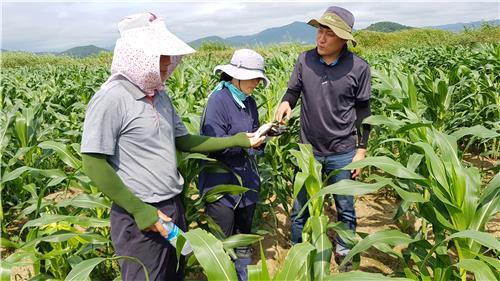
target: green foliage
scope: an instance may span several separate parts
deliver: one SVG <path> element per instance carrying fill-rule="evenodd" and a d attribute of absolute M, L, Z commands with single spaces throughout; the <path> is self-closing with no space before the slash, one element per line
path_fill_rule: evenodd
<path fill-rule="evenodd" d="M 221 51 L 232 50 L 232 48 L 224 43 L 225 42 L 221 42 L 213 41 L 214 42 L 206 41 L 208 42 L 203 42 L 201 46 L 196 50 L 199 51 L 210 52 L 217 51 Z"/>
<path fill-rule="evenodd" d="M 412 29 L 389 33 L 366 30 L 355 31 L 354 35 L 358 43 L 358 47 L 354 48 L 356 52 L 360 51 L 364 53 L 375 51 L 395 51 L 404 48 L 439 47 L 461 45 L 473 45 L 483 43 L 496 43 L 500 42 L 500 27 L 495 27 L 487 25 L 479 29 L 469 30 L 459 33 L 454 33 L 442 30 L 426 29 Z"/>
<path fill-rule="evenodd" d="M 375 127 L 369 146 L 371 156 L 346 168 L 369 167 L 369 174 L 364 182 L 345 181 L 325 187 L 319 167 L 307 146 L 298 145 L 299 107 L 295 108 L 290 121 L 291 133 L 269 141 L 257 164 L 263 183 L 256 215 L 259 219 L 263 213 L 273 214 L 278 206 L 289 206 L 295 192 L 305 183 L 312 200 L 308 206 L 313 214 L 304 231 L 305 243 L 291 249 L 285 263 L 274 278 L 285 276 L 302 280 L 338 278 L 342 280 L 385 280 L 390 277 L 367 273 L 333 274 L 328 271 L 330 243 L 325 230 L 333 229 L 358 252 L 374 247 L 399 259 L 404 268 L 399 274 L 415 280 L 456 280 L 464 278 L 466 271 L 472 272 L 477 278 L 497 276 L 498 243 L 484 232 L 486 223 L 499 211 L 499 178 L 497 170 L 481 170 L 463 162 L 463 155 L 470 152 L 499 159 L 500 98 L 498 94 L 500 65 L 499 27 L 486 26 L 481 29 L 457 34 L 432 30 L 410 30 L 388 34 L 360 31 L 356 33 L 360 46 L 354 49 L 371 64 L 373 79 L 372 117 L 365 121 Z M 109 75 L 111 52 L 83 59 L 2 52 L 0 96 L 0 171 L 2 247 L 10 251 L 6 258 L 2 257 L 1 277 L 8 276 L 13 265 L 31 265 L 36 278 L 64 279 L 70 276 L 87 276 L 100 280 L 110 280 L 119 275 L 110 239 L 108 223 L 110 203 L 81 171 L 79 146 L 86 105 Z M 236 194 L 246 190 L 239 186 L 221 186 L 205 196 L 199 196 L 197 177 L 202 169 L 225 168 L 204 155 L 178 152 L 179 169 L 185 180 L 184 200 L 188 225 L 197 227 L 186 234 L 194 246 L 195 255 L 189 259 L 189 271 L 211 272 L 213 258 L 203 253 L 209 247 L 225 260 L 219 268 L 232 277 L 230 257 L 234 245 L 252 244 L 262 238 L 255 236 L 224 237 L 219 227 L 202 212 L 205 204 L 218 199 L 225 192 Z M 395 216 L 400 219 L 408 214 L 422 221 L 422 229 L 404 235 L 397 231 L 355 235 L 340 224 L 330 223 L 323 213 L 324 196 L 328 194 L 364 194 L 386 186 L 402 199 Z M 222 46 L 209 46 L 192 56 L 187 56 L 168 81 L 167 88 L 177 111 L 191 133 L 198 133 L 200 116 L 207 98 L 218 79 L 212 72 L 214 67 L 229 60 L 232 50 Z M 272 82 L 269 88 L 257 88 L 255 94 L 262 123 L 272 121 L 298 54 L 311 46 L 289 45 L 259 49 L 266 59 L 266 72 Z M 271 280 L 262 254 L 262 265 L 251 267 L 252 280 Z M 275 225 L 256 219 L 254 230 L 258 233 L 274 233 Z M 393 250 L 393 245 L 408 244 L 403 254 Z M 435 235 L 433 240 L 428 239 L 426 229 L 432 229 Z M 448 251 L 455 253 L 456 260 L 449 260 Z M 199 160 L 203 160 L 209 165 L 199 166 Z M 207 238 L 209 246 L 201 246 Z"/>
<path fill-rule="evenodd" d="M 48 55 L 37 55 L 32 53 L 20 52 L 1 52 L 1 67 L 3 68 L 24 67 L 22 66 L 30 67 L 41 65 L 49 65 L 53 66 L 58 65 L 65 66 L 76 65 L 82 67 L 104 67 L 108 70 L 111 65 L 112 57 L 112 52 L 102 52 L 96 55 L 90 56 L 83 58 L 77 58 L 65 55 L 64 56 Z"/>

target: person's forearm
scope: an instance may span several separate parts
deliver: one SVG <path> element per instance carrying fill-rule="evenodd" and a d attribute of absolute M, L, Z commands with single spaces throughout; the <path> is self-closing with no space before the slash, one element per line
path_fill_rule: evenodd
<path fill-rule="evenodd" d="M 214 152 L 234 147 L 246 148 L 250 148 L 250 142 L 248 138 L 244 132 L 228 137 L 212 137 L 196 135 L 187 135 L 179 137 L 175 139 L 176 148 L 184 152 L 194 152 L 205 153 Z"/>
<path fill-rule="evenodd" d="M 359 148 L 366 149 L 367 147 L 368 140 L 371 129 L 371 125 L 367 124 L 362 124 L 363 120 L 367 118 L 367 117 L 371 115 L 370 101 L 368 100 L 366 101 L 359 102 L 355 104 L 356 116 L 356 120 L 357 136 L 358 142 L 357 147 Z"/>
<path fill-rule="evenodd" d="M 99 189 L 101 191 L 118 205 L 127 211 L 134 217 L 139 229 L 143 230 L 154 224 L 158 219 L 156 208 L 144 202 L 134 195 L 124 184 L 115 171 L 107 161 L 105 155 L 99 154 L 92 154 L 82 153 L 82 158 L 83 170 L 88 177 L 92 180 Z"/>
<path fill-rule="evenodd" d="M 282 102 L 287 101 L 292 109 L 295 107 L 300 96 L 300 92 L 295 91 L 290 89 L 287 89 L 287 91 L 283 97 L 281 101 Z"/>
<path fill-rule="evenodd" d="M 357 135 L 358 141 L 357 148 L 362 148 L 366 149 L 367 147 L 369 136 L 369 135 L 371 131 L 371 126 L 368 124 L 362 124 L 361 126 L 357 128 Z"/>
<path fill-rule="evenodd" d="M 367 149 L 365 148 L 357 148 L 356 150 L 356 154 L 358 154 L 360 156 L 365 157 L 366 155 Z"/>

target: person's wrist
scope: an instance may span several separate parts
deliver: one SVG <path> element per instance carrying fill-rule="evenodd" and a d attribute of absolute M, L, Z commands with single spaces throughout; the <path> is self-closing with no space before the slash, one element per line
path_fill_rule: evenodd
<path fill-rule="evenodd" d="M 245 132 L 241 132 L 234 135 L 235 141 L 235 146 L 237 146 L 245 148 L 249 148 L 251 147 L 251 143 Z"/>
<path fill-rule="evenodd" d="M 145 205 L 140 207 L 137 211 L 132 214 L 137 225 L 140 230 L 144 230 L 146 229 L 155 223 L 158 219 L 157 209 L 154 207 L 146 203 L 143 204 Z"/>
<path fill-rule="evenodd" d="M 366 155 L 367 149 L 365 148 L 357 148 L 356 153 L 357 156 L 365 157 Z"/>

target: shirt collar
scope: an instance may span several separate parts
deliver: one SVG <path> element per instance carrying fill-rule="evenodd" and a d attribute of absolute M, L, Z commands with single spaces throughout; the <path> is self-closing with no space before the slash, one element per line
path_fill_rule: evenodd
<path fill-rule="evenodd" d="M 327 66 L 332 67 L 338 64 L 339 61 L 347 54 L 348 50 L 347 48 L 347 44 L 346 43 L 341 51 L 340 55 L 338 56 L 336 60 L 329 64 L 326 63 L 326 62 L 321 55 L 319 55 L 316 47 L 316 54 L 318 55 L 319 59 L 319 60 L 323 65 Z"/>
<path fill-rule="evenodd" d="M 138 100 L 142 98 L 146 97 L 146 94 L 135 84 L 128 79 L 126 78 L 128 77 L 121 75 L 117 75 L 119 76 L 115 77 L 115 80 L 118 80 L 122 82 L 121 85 L 126 88 L 128 92 L 132 95 L 135 100 Z"/>
<path fill-rule="evenodd" d="M 339 59 L 338 57 L 336 60 L 329 64 L 327 63 L 326 62 L 323 58 L 323 57 L 320 56 L 320 62 L 325 65 L 331 67 L 335 66 L 338 63 Z"/>

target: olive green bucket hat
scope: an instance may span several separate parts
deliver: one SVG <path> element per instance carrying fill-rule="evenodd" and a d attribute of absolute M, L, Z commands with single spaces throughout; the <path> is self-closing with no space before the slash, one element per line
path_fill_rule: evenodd
<path fill-rule="evenodd" d="M 321 25 L 329 27 L 337 36 L 346 40 L 350 40 L 355 47 L 357 43 L 352 34 L 352 30 L 354 23 L 354 17 L 352 13 L 345 9 L 337 6 L 331 6 L 323 14 L 320 19 L 313 19 L 308 22 L 308 24 L 317 28 Z"/>

